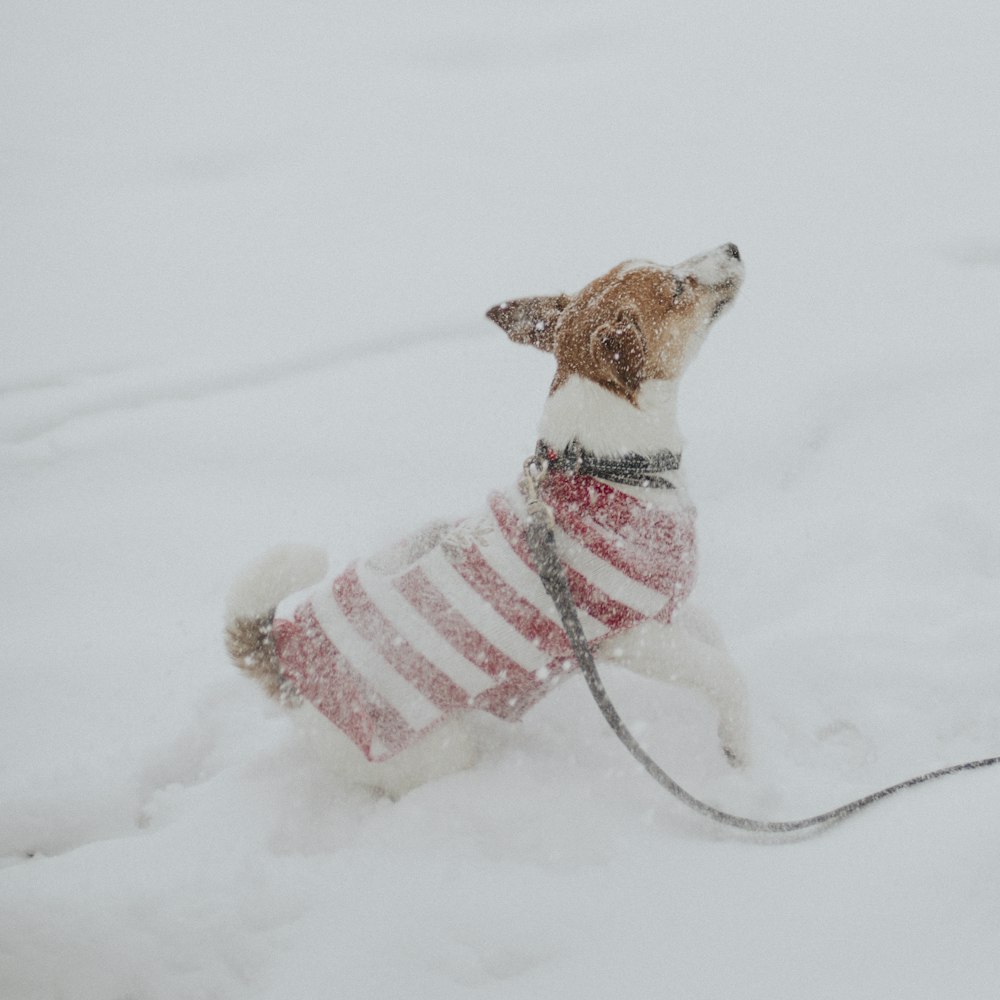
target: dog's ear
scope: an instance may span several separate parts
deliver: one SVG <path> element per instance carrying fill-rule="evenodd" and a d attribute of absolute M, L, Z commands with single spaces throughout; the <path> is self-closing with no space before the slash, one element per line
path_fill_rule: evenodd
<path fill-rule="evenodd" d="M 503 329 L 512 341 L 531 345 L 551 353 L 554 349 L 554 332 L 559 316 L 570 302 L 569 296 L 563 294 L 555 296 L 538 296 L 506 301 L 491 308 L 487 313 L 487 317 Z"/>
<path fill-rule="evenodd" d="M 622 310 L 612 321 L 602 324 L 592 333 L 590 346 L 592 357 L 600 373 L 631 394 L 635 393 L 641 384 L 646 355 L 646 344 L 641 332 L 638 317 L 628 310 Z"/>

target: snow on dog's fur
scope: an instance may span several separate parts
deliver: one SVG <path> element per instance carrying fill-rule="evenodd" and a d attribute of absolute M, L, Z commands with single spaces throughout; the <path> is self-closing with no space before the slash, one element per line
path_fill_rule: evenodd
<path fill-rule="evenodd" d="M 514 721 L 570 671 L 572 661 L 557 616 L 533 571 L 523 542 L 524 500 L 514 491 L 493 495 L 486 511 L 456 524 L 434 524 L 379 556 L 359 562 L 325 583 L 326 558 L 312 548 L 287 546 L 274 550 L 244 572 L 231 591 L 227 607 L 227 644 L 234 662 L 307 720 L 346 777 L 397 794 L 437 775 L 470 765 L 476 753 L 476 710 Z M 676 415 L 679 380 L 711 325 L 737 294 L 744 272 L 737 248 L 730 243 L 670 268 L 639 260 L 620 264 L 573 295 L 539 296 L 502 302 L 486 314 L 514 340 L 554 354 L 557 370 L 542 412 L 540 438 L 554 454 L 573 446 L 605 458 L 682 451 Z M 697 687 L 718 707 L 721 745 L 734 763 L 745 758 L 745 694 L 743 684 L 708 621 L 682 605 L 694 582 L 694 514 L 680 469 L 669 472 L 670 489 L 621 485 L 567 472 L 549 474 L 542 487 L 557 517 L 557 540 L 591 646 L 643 674 Z"/>

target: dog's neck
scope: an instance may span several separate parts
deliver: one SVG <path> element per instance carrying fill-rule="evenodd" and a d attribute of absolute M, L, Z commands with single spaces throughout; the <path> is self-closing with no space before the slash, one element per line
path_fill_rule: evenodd
<path fill-rule="evenodd" d="M 630 453 L 651 454 L 666 449 L 680 455 L 683 442 L 677 424 L 676 416 L 679 382 L 675 380 L 649 380 L 642 384 L 635 405 L 580 375 L 572 375 L 548 397 L 541 420 L 540 437 L 553 448 L 561 450 L 574 441 L 600 457 L 616 457 Z"/>

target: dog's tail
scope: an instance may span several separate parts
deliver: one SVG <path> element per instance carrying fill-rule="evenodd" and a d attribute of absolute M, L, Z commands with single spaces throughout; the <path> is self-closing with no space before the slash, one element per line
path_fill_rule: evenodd
<path fill-rule="evenodd" d="M 286 693 L 273 639 L 272 626 L 276 606 L 284 598 L 319 581 L 326 574 L 327 562 L 324 551 L 309 546 L 284 545 L 272 549 L 245 569 L 231 587 L 226 603 L 226 647 L 235 665 L 259 681 L 273 697 L 282 698 Z"/>

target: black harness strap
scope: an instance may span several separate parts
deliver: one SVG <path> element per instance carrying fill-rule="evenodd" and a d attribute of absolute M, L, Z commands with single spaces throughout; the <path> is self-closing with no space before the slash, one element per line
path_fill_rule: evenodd
<path fill-rule="evenodd" d="M 599 456 L 583 448 L 578 442 L 574 441 L 560 452 L 543 442 L 539 440 L 534 457 L 544 471 L 550 469 L 570 474 L 581 474 L 621 485 L 674 489 L 674 484 L 662 474 L 666 472 L 679 470 L 681 457 L 666 449 L 650 455 L 627 453 L 614 457 Z"/>

